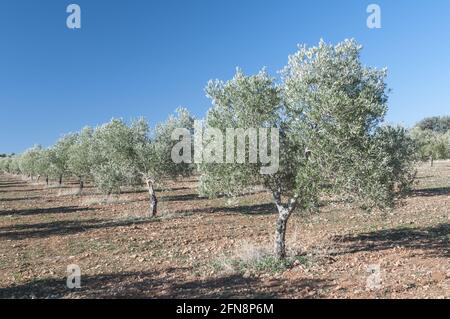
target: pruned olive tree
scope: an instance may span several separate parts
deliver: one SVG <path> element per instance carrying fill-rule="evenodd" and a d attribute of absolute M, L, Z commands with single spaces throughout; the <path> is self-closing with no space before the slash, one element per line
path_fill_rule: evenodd
<path fill-rule="evenodd" d="M 77 134 L 75 142 L 71 146 L 68 150 L 68 161 L 67 165 L 68 169 L 72 174 L 78 178 L 79 182 L 79 188 L 80 194 L 82 193 L 84 186 L 85 179 L 91 176 L 91 168 L 93 163 L 91 161 L 92 157 L 90 154 L 96 150 L 92 148 L 92 142 L 94 130 L 90 127 L 85 127 Z"/>
<path fill-rule="evenodd" d="M 77 134 L 72 133 L 64 136 L 57 141 L 56 144 L 49 148 L 49 152 L 48 156 L 50 164 L 49 170 L 52 176 L 58 177 L 58 182 L 61 187 L 62 181 L 64 176 L 68 176 L 71 174 L 69 168 L 69 151 L 75 143 L 77 139 Z"/>
<path fill-rule="evenodd" d="M 10 158 L 11 160 L 8 164 L 8 173 L 10 173 L 16 175 L 21 174 L 20 165 L 20 156 L 16 155 Z"/>
<path fill-rule="evenodd" d="M 128 125 L 123 121 L 115 119 L 95 130 L 92 141 L 91 161 L 92 165 L 91 171 L 97 186 L 102 190 L 109 194 L 115 191 L 120 191 L 121 186 L 139 183 L 147 187 L 150 203 L 149 216 L 155 216 L 157 212 L 157 197 L 155 191 L 155 184 L 167 178 L 173 179 L 181 175 L 188 175 L 191 171 L 191 165 L 183 163 L 174 163 L 171 158 L 171 151 L 176 142 L 171 137 L 172 132 L 177 128 L 188 128 L 193 126 L 193 120 L 186 109 L 179 109 L 176 116 L 171 116 L 166 122 L 159 125 L 151 132 L 147 121 L 141 118 Z"/>
<path fill-rule="evenodd" d="M 0 171 L 4 173 L 10 173 L 10 165 L 12 160 L 11 157 L 7 156 L 8 157 L 4 157 L 0 158 Z"/>
<path fill-rule="evenodd" d="M 50 155 L 50 150 L 41 148 L 38 152 L 34 165 L 37 173 L 40 176 L 45 176 L 45 180 L 47 187 L 49 183 L 49 175 L 52 174 L 51 160 Z"/>
<path fill-rule="evenodd" d="M 172 157 L 172 152 L 180 136 L 173 136 L 174 132 L 181 128 L 191 132 L 193 129 L 194 119 L 185 108 L 177 108 L 176 115 L 172 115 L 164 122 L 157 125 L 147 141 L 141 138 L 135 142 L 136 157 L 135 166 L 140 175 L 147 186 L 150 198 L 150 216 L 155 216 L 157 212 L 157 198 L 155 192 L 155 184 L 160 183 L 167 179 L 173 180 L 181 176 L 187 177 L 192 174 L 194 166 L 187 162 L 175 162 Z M 141 131 L 140 125 L 135 125 L 134 131 Z M 192 149 L 189 146 L 186 152 Z M 139 134 L 134 135 L 139 137 Z"/>
<path fill-rule="evenodd" d="M 26 175 L 32 180 L 36 177 L 38 182 L 42 172 L 42 166 L 44 162 L 43 154 L 44 150 L 41 145 L 37 145 L 25 151 L 20 157 L 19 166 L 22 173 Z"/>
<path fill-rule="evenodd" d="M 278 134 L 278 145 L 274 141 L 275 133 L 268 138 L 266 130 L 255 139 L 247 138 L 244 143 L 233 138 L 231 143 L 248 147 L 245 151 L 247 161 L 239 163 L 223 158 L 215 163 L 202 163 L 199 168 L 202 174 L 201 191 L 212 196 L 221 193 L 234 194 L 254 185 L 263 185 L 271 193 L 278 212 L 275 235 L 275 255 L 280 259 L 286 257 L 285 238 L 288 219 L 295 210 L 303 211 L 317 204 L 323 192 L 334 193 L 347 200 L 362 203 L 366 208 L 392 206 L 397 194 L 407 189 L 414 176 L 411 163 L 414 152 L 412 145 L 404 130 L 381 126 L 387 107 L 386 71 L 363 66 L 360 60 L 361 47 L 353 40 L 347 40 L 334 46 L 321 41 L 318 46 L 309 48 L 301 46 L 298 52 L 289 57 L 289 62 L 282 72 L 282 80 L 278 84 L 263 71 L 253 76 L 247 76 L 239 71 L 229 82 L 211 81 L 205 89 L 213 105 L 206 117 L 206 127 L 216 128 L 223 132 L 230 128 L 241 128 L 249 136 L 250 129 L 273 128 Z M 263 144 L 268 141 L 272 141 L 270 156 L 274 162 L 278 159 L 277 171 L 272 172 L 263 170 L 268 147 Z M 251 161 L 251 149 L 256 143 L 259 147 L 258 162 Z M 206 148 L 211 141 L 206 139 Z"/>
<path fill-rule="evenodd" d="M 95 184 L 101 191 L 109 195 L 120 192 L 120 187 L 127 184 L 134 174 L 130 159 L 133 152 L 132 139 L 130 130 L 126 123 L 119 119 L 112 119 L 110 122 L 96 128 L 92 136 L 91 144 L 89 153 L 89 162 L 92 163 L 90 170 Z"/>
<path fill-rule="evenodd" d="M 25 151 L 18 159 L 19 164 L 21 173 L 29 176 L 33 180 L 35 176 L 38 182 L 43 175 L 48 186 L 49 182 L 49 176 L 55 174 L 56 169 L 52 165 L 52 153 L 50 149 L 45 149 L 39 145 Z"/>

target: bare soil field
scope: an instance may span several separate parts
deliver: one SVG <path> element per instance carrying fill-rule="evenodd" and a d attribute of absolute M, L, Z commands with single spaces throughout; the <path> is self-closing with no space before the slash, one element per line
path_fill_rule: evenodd
<path fill-rule="evenodd" d="M 393 210 L 386 212 L 368 212 L 348 207 L 341 203 L 325 202 L 319 213 L 295 214 L 288 223 L 287 243 L 291 254 L 297 256 L 295 262 L 282 268 L 268 259 L 252 268 L 236 267 L 234 260 L 251 260 L 272 247 L 276 211 L 267 193 L 259 192 L 232 200 L 224 198 L 210 199 L 198 198 L 195 179 L 183 180 L 158 191 L 160 215 L 156 218 L 147 218 L 147 194 L 143 191 L 130 189 L 115 197 L 105 198 L 88 185 L 82 196 L 77 195 L 77 183 L 48 187 L 12 176 L 0 175 L 0 298 L 300 298 L 450 298 L 450 161 L 439 161 L 430 168 L 428 163 L 418 167 L 418 177 L 414 192 Z M 81 288 L 72 290 L 66 287 L 67 267 L 71 264 L 79 265 L 81 270 Z M 376 287 L 368 285 L 373 267 L 380 270 Z"/>

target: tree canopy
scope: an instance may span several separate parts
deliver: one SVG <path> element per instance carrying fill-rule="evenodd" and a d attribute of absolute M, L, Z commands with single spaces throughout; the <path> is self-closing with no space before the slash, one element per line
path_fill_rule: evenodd
<path fill-rule="evenodd" d="M 246 76 L 239 69 L 234 78 L 227 82 L 211 81 L 205 89 L 212 102 L 212 108 L 207 115 L 205 125 L 222 129 L 231 128 L 270 127 L 279 129 L 279 169 L 275 174 L 261 175 L 258 169 L 262 163 L 222 164 L 200 164 L 202 176 L 201 191 L 211 195 L 223 192 L 232 193 L 261 183 L 272 193 L 279 215 L 276 229 L 275 254 L 281 259 L 285 254 L 284 238 L 288 218 L 296 208 L 303 209 L 316 205 L 321 193 L 332 192 L 350 200 L 358 200 L 368 208 L 392 206 L 396 195 L 408 188 L 413 177 L 411 162 L 414 151 L 412 144 L 404 129 L 381 126 L 387 109 L 387 88 L 385 83 L 386 71 L 363 66 L 360 60 L 361 46 L 353 40 L 347 40 L 336 45 L 326 44 L 323 40 L 315 47 L 301 46 L 298 52 L 289 57 L 289 62 L 282 72 L 282 79 L 278 83 L 263 71 L 253 76 Z"/>

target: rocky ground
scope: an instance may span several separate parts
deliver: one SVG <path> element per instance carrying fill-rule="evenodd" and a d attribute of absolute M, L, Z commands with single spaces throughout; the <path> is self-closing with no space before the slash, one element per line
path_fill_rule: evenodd
<path fill-rule="evenodd" d="M 0 298 L 7 298 L 232 298 L 450 298 L 450 161 L 435 162 L 434 168 L 424 164 L 419 167 L 418 182 L 413 193 L 393 211 L 369 213 L 339 204 L 323 206 L 320 213 L 297 214 L 290 220 L 287 239 L 293 260 L 282 267 L 264 254 L 271 248 L 276 216 L 268 194 L 260 191 L 231 201 L 224 198 L 211 200 L 197 197 L 195 179 L 180 181 L 158 191 L 160 215 L 157 219 L 146 218 L 147 196 L 145 191 L 130 189 L 115 197 L 106 198 L 88 186 L 80 197 L 77 193 L 77 184 L 69 183 L 60 188 L 55 186 L 48 187 L 12 176 L 0 175 Z M 67 265 L 77 264 L 81 271 L 81 288 L 72 290 L 66 287 Z"/>

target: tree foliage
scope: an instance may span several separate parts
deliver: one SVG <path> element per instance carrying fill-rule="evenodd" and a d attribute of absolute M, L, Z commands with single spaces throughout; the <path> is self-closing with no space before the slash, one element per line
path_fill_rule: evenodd
<path fill-rule="evenodd" d="M 229 127 L 277 127 L 280 133 L 280 160 L 278 172 L 270 175 L 260 175 L 257 168 L 261 164 L 202 164 L 199 170 L 203 173 L 201 189 L 208 194 L 217 194 L 225 190 L 229 193 L 262 183 L 272 194 L 279 213 L 276 229 L 276 254 L 281 259 L 285 254 L 284 238 L 288 218 L 296 208 L 304 209 L 316 205 L 322 192 L 331 192 L 353 200 L 360 200 L 367 208 L 393 206 L 396 191 L 406 190 L 413 177 L 410 165 L 413 153 L 410 142 L 403 129 L 380 127 L 387 109 L 386 71 L 363 66 L 360 60 L 361 46 L 351 39 L 334 46 L 321 41 L 317 47 L 301 46 L 298 52 L 289 57 L 289 64 L 284 68 L 282 81 L 278 84 L 263 71 L 254 76 L 245 76 L 240 70 L 229 82 L 213 81 L 208 84 L 206 91 L 213 105 L 206 118 L 206 126 L 217 127 L 223 130 Z"/>
<path fill-rule="evenodd" d="M 419 128 L 420 130 L 427 131 L 431 131 L 437 133 L 446 133 L 450 131 L 450 116 L 437 116 L 435 117 L 429 117 L 424 119 L 417 123 L 415 127 Z"/>
<path fill-rule="evenodd" d="M 418 157 L 422 160 L 426 160 L 430 158 L 435 159 L 450 159 L 450 116 L 445 117 L 435 117 L 427 118 L 421 121 L 411 129 L 410 134 L 416 144 L 418 152 Z"/>
<path fill-rule="evenodd" d="M 93 162 L 91 160 L 91 153 L 95 153 L 95 149 L 93 149 L 92 140 L 94 130 L 90 127 L 84 127 L 75 137 L 75 139 L 68 149 L 67 168 L 71 175 L 78 177 L 80 182 L 80 188 L 83 189 L 83 180 L 91 177 L 91 170 Z"/>
<path fill-rule="evenodd" d="M 159 124 L 152 133 L 147 122 L 141 118 L 128 125 L 123 121 L 115 119 L 95 130 L 92 140 L 92 147 L 95 151 L 91 151 L 91 172 L 96 185 L 106 193 L 119 192 L 121 186 L 145 183 L 149 192 L 151 204 L 150 209 L 150 214 L 155 216 L 157 201 L 154 188 L 155 184 L 168 178 L 172 179 L 182 175 L 189 175 L 193 167 L 187 163 L 174 163 L 171 158 L 171 151 L 176 141 L 172 140 L 171 134 L 177 128 L 188 128 L 193 126 L 193 119 L 185 109 L 179 109 L 176 116 L 171 116 L 165 123 Z"/>

